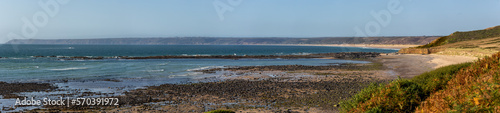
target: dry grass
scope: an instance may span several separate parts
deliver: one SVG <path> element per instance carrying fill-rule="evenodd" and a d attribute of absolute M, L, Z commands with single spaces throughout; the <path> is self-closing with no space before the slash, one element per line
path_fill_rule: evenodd
<path fill-rule="evenodd" d="M 420 46 L 414 48 L 402 49 L 401 53 L 407 53 L 420 54 L 424 49 L 425 54 L 432 53 L 436 53 L 446 55 L 459 55 L 479 57 L 489 56 L 499 51 L 500 51 L 500 26 L 496 26 L 488 29 L 472 31 L 464 32 L 456 32 L 448 36 L 441 37 L 435 40 L 428 44 Z"/>
<path fill-rule="evenodd" d="M 464 32 L 456 32 L 448 36 L 441 37 L 435 40 L 428 44 L 417 47 L 418 48 L 424 48 L 437 47 L 441 46 L 455 43 L 460 42 L 467 42 L 476 40 L 487 39 L 496 37 L 500 37 L 500 26 L 495 26 L 497 27 L 488 28 L 483 30 L 479 30 Z M 466 46 L 469 47 L 474 47 L 472 46 Z M 497 42 L 492 42 L 495 43 Z"/>
<path fill-rule="evenodd" d="M 415 110 L 419 104 L 433 92 L 445 88 L 447 83 L 453 76 L 457 72 L 461 69 L 470 65 L 470 63 L 462 63 L 464 64 L 459 64 L 442 67 L 432 71 L 424 73 L 411 79 L 399 79 L 392 82 L 386 85 L 373 85 L 364 89 L 359 93 L 353 97 L 349 100 L 341 103 L 342 109 L 345 112 L 411 112 Z"/>
<path fill-rule="evenodd" d="M 485 58 L 458 72 L 454 78 L 447 83 L 448 88 L 435 92 L 431 96 L 421 103 L 421 106 L 417 107 L 417 112 L 500 112 L 500 61 L 500 53 L 497 53 L 491 57 Z"/>
<path fill-rule="evenodd" d="M 481 58 L 485 57 L 490 56 L 495 53 L 500 51 L 496 50 L 489 49 L 473 48 L 468 48 L 464 49 L 458 48 L 446 48 L 439 52 L 438 52 L 434 54 L 443 55 L 450 55 L 467 56 Z"/>
<path fill-rule="evenodd" d="M 437 92 L 451 92 L 442 90 L 449 90 L 449 87 L 454 87 L 458 84 L 449 84 L 449 82 L 458 81 L 462 81 L 473 80 L 469 78 L 461 80 L 455 80 L 460 77 L 460 74 L 470 68 L 476 67 L 482 63 L 490 63 L 486 68 L 491 68 L 495 71 L 488 72 L 494 74 L 495 72 L 498 76 L 500 63 L 498 63 L 498 56 L 500 53 L 498 53 L 492 58 L 486 58 L 475 63 L 466 63 L 458 64 L 442 67 L 432 71 L 421 74 L 410 79 L 398 79 L 386 85 L 373 85 L 363 90 L 349 100 L 341 103 L 342 109 L 345 112 L 413 112 L 419 109 L 430 109 L 421 107 L 422 104 L 428 104 L 428 102 L 423 102 Z M 458 107 L 453 107 L 454 110 L 463 112 L 464 108 L 469 111 L 478 112 L 486 110 L 491 110 L 491 107 L 481 108 L 470 106 L 458 105 Z M 492 87 L 500 87 L 500 85 L 491 85 L 492 81 L 500 81 L 491 77 L 483 77 L 480 79 L 491 80 L 485 84 L 472 87 L 475 88 L 484 88 L 488 85 Z M 472 97 L 472 103 L 479 105 L 486 98 L 484 97 Z M 449 100 L 455 100 L 448 97 L 436 97 L 434 98 Z M 494 101 L 498 101 L 500 96 L 492 96 Z M 498 92 L 491 92 L 488 96 L 499 94 Z M 447 110 L 442 111 L 423 111 L 426 112 L 446 112 Z M 425 105 L 429 107 L 433 107 L 436 105 Z M 490 70 L 488 69 L 483 69 L 484 67 L 479 66 L 483 70 Z M 442 103 L 440 100 L 434 103 Z M 446 107 L 440 106 L 436 108 L 444 108 Z M 495 66 L 494 70 L 491 66 Z M 475 74 L 479 72 L 471 72 Z M 500 102 L 492 102 L 496 104 Z M 492 101 L 487 101 L 491 104 Z M 498 84 L 497 82 L 492 84 Z M 461 93 L 457 91 L 456 93 Z"/>
<path fill-rule="evenodd" d="M 466 41 L 443 45 L 438 48 L 440 48 L 443 50 L 435 54 L 450 55 L 455 55 L 470 56 L 482 58 L 482 57 L 491 56 L 491 55 L 500 51 L 500 37 L 493 37 L 495 38 L 490 38 L 478 40 Z"/>

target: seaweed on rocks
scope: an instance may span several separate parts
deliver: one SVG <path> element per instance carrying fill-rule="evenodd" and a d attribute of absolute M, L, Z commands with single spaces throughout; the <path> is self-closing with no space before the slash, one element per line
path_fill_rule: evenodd
<path fill-rule="evenodd" d="M 0 95 L 3 95 L 5 99 L 5 97 L 20 97 L 12 93 L 27 92 L 31 92 L 44 91 L 48 91 L 53 90 L 58 88 L 48 83 L 14 83 L 0 82 Z"/>

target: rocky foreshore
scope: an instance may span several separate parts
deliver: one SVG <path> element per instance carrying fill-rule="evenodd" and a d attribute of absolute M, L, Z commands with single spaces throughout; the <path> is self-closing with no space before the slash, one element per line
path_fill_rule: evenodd
<path fill-rule="evenodd" d="M 165 84 L 157 86 L 151 86 L 144 89 L 139 89 L 126 92 L 120 96 L 113 96 L 120 99 L 120 106 L 71 106 L 66 109 L 75 110 L 82 110 L 88 112 L 100 112 L 104 111 L 109 112 L 204 112 L 216 109 L 230 109 L 235 110 L 256 109 L 265 112 L 294 111 L 292 112 L 337 112 L 339 102 L 349 98 L 371 83 L 384 83 L 392 80 L 376 74 L 384 66 L 377 66 L 376 62 L 369 64 L 345 64 L 321 66 L 290 65 L 278 66 L 246 66 L 242 67 L 226 68 L 226 70 L 233 71 L 243 71 L 251 73 L 263 73 L 271 71 L 291 72 L 293 73 L 281 73 L 282 75 L 266 79 L 231 79 L 215 82 L 207 82 L 183 84 Z M 46 107 L 49 109 L 38 109 L 32 111 L 57 111 L 62 109 L 55 107 Z M 299 73 L 308 73 L 315 76 L 295 76 L 291 74 L 296 72 Z M 211 69 L 206 72 L 217 71 L 220 69 Z"/>
<path fill-rule="evenodd" d="M 230 79 L 213 82 L 205 82 L 185 84 L 166 84 L 128 91 L 119 96 L 109 96 L 115 98 L 119 98 L 119 102 L 120 106 L 71 106 L 63 108 L 56 106 L 46 106 L 42 109 L 35 109 L 31 112 L 64 111 L 103 112 L 204 112 L 216 109 L 247 110 L 258 110 L 262 112 L 278 112 L 282 111 L 303 112 L 337 112 L 339 102 L 343 100 L 347 99 L 371 83 L 384 83 L 391 80 L 381 75 L 383 67 L 380 63 L 375 62 L 367 64 L 331 64 L 319 66 L 293 65 L 253 66 L 248 66 L 210 69 L 200 71 L 200 72 L 211 73 L 222 70 L 231 71 L 241 71 L 244 73 L 263 75 L 267 71 L 276 71 L 281 75 L 267 79 Z M 229 59 L 252 58 L 324 58 L 347 59 L 368 59 L 376 57 L 381 53 L 365 52 L 350 52 L 348 53 L 325 53 L 305 55 L 268 55 L 246 56 L 223 55 L 209 56 L 161 56 L 139 57 L 108 57 L 118 59 L 158 59 L 181 58 L 218 58 Z M 58 57 L 56 58 L 73 60 L 80 59 L 91 59 L 95 57 Z M 294 73 L 301 73 L 314 76 L 294 76 Z M 94 59 L 107 59 L 107 57 L 97 57 Z M 35 58 L 40 58 L 43 56 L 38 56 Z"/>
<path fill-rule="evenodd" d="M 314 66 L 294 65 L 272 66 L 254 66 L 232 67 L 224 68 L 224 71 L 233 72 L 226 75 L 222 72 L 220 76 L 212 77 L 221 81 L 211 81 L 195 83 L 181 84 L 165 84 L 127 91 L 121 95 L 107 96 L 104 97 L 115 97 L 120 99 L 120 106 L 84 106 L 56 107 L 46 106 L 40 109 L 35 109 L 28 112 L 80 112 L 204 112 L 216 109 L 227 109 L 240 112 L 338 112 L 340 101 L 351 98 L 352 96 L 371 83 L 386 83 L 397 78 L 400 74 L 402 78 L 411 76 L 401 74 L 420 74 L 428 71 L 438 64 L 443 65 L 448 65 L 467 59 L 463 57 L 459 57 L 428 55 L 420 55 L 390 54 L 371 59 L 372 63 L 366 64 L 343 64 L 328 66 Z M 20 84 L 9 84 L 14 86 L 2 87 L 5 88 L 11 88 L 26 87 Z M 223 81 L 216 77 L 227 78 Z M 219 69 L 206 70 L 209 71 L 219 71 Z M 448 62 L 442 62 L 445 60 L 451 60 Z M 0 82 L 0 87 L 4 84 Z"/>
<path fill-rule="evenodd" d="M 27 92 L 33 92 L 44 91 L 48 91 L 53 90 L 58 88 L 48 83 L 12 83 L 0 82 L 0 95 L 2 95 L 4 99 L 13 98 L 18 98 L 22 97 L 17 95 L 14 93 Z"/>
<path fill-rule="evenodd" d="M 284 78 L 279 78 L 263 80 L 230 80 L 219 82 L 209 82 L 185 84 L 165 84 L 157 86 L 151 86 L 144 89 L 139 89 L 126 92 L 120 96 L 115 96 L 112 98 L 118 98 L 120 106 L 72 106 L 62 109 L 57 106 L 46 106 L 45 109 L 36 109 L 31 112 L 46 112 L 65 111 L 106 112 L 204 112 L 216 109 L 231 109 L 235 110 L 258 109 L 264 112 L 277 112 L 282 111 L 305 112 L 338 112 L 339 102 L 349 98 L 371 83 L 386 83 L 390 79 L 380 79 L 376 77 L 364 75 L 351 75 L 347 76 L 324 76 L 325 78 L 320 81 L 313 81 L 306 79 L 291 80 Z"/>
<path fill-rule="evenodd" d="M 114 59 L 246 59 L 244 58 L 253 59 L 274 59 L 278 58 L 285 59 L 311 58 L 322 58 L 329 57 L 327 58 L 348 59 L 358 59 L 371 58 L 375 57 L 380 56 L 380 53 L 374 52 L 343 52 L 339 53 L 320 53 L 316 54 L 298 55 L 244 55 L 240 56 L 236 55 L 188 55 L 190 56 L 184 55 L 176 55 L 154 56 L 137 57 L 127 56 L 114 56 L 110 57 L 98 56 L 32 56 L 35 58 L 57 58 L 63 60 L 91 60 Z"/>

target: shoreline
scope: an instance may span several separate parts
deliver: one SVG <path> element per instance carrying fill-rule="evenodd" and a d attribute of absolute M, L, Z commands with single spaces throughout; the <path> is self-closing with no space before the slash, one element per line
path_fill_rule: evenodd
<path fill-rule="evenodd" d="M 233 108 L 236 110 L 253 110 L 251 108 L 257 108 L 263 112 L 284 111 L 290 110 L 300 112 L 338 112 L 338 104 L 342 100 L 348 98 L 372 82 L 380 83 L 384 83 L 392 79 L 375 76 L 386 74 L 377 70 L 369 70 L 344 68 L 324 66 L 284 65 L 282 66 L 276 66 L 262 67 L 263 70 L 231 71 L 228 75 L 221 74 L 217 74 L 217 76 L 198 78 L 202 82 L 182 84 L 171 84 L 151 85 L 144 88 L 136 89 L 125 92 L 121 95 L 115 96 L 105 96 L 117 94 L 112 92 L 90 92 L 84 89 L 78 89 L 67 94 L 54 95 L 57 96 L 62 96 L 66 95 L 73 98 L 71 95 L 77 96 L 101 96 L 115 98 L 119 98 L 120 102 L 120 106 L 71 106 L 67 107 L 55 106 L 39 106 L 30 112 L 65 111 L 72 111 L 95 112 L 101 111 L 114 112 L 126 112 L 124 111 L 136 112 L 203 112 L 216 109 Z M 303 101 L 314 101 L 314 103 L 302 103 L 310 107 L 305 107 L 301 104 L 295 104 L 289 107 L 289 104 L 302 102 Z M 326 69 L 318 70 L 314 67 L 318 67 L 339 68 L 337 69 Z M 274 70 L 283 68 L 293 68 L 293 70 L 287 71 Z M 67 89 L 59 87 L 58 91 L 66 92 Z M 364 66 L 351 64 L 347 67 Z M 270 70 L 264 70 L 270 67 L 275 67 Z M 88 83 L 93 83 L 98 81 L 88 81 Z M 122 81 L 108 81 L 118 83 Z M 332 100 L 327 102 L 323 99 Z M 337 106 L 337 107 L 327 107 L 329 106 Z"/>
<path fill-rule="evenodd" d="M 257 45 L 266 45 L 283 46 L 321 46 L 344 47 L 354 47 L 369 48 L 386 49 L 393 49 L 397 50 L 405 48 L 420 46 L 421 45 L 405 44 L 254 44 Z"/>
<path fill-rule="evenodd" d="M 475 61 L 479 58 L 475 57 L 465 56 L 441 55 L 433 54 L 426 55 L 416 54 L 398 54 L 393 53 L 389 54 L 381 54 L 381 56 L 376 58 L 377 60 L 383 64 L 388 68 L 393 71 L 401 77 L 404 78 L 412 78 L 425 72 L 429 71 L 445 66 L 462 63 Z"/>
<path fill-rule="evenodd" d="M 104 107 L 100 109 L 88 109 L 88 106 L 71 106 L 70 108 L 46 107 L 39 107 L 46 109 L 59 110 L 63 109 L 70 110 L 93 112 L 101 111 L 114 112 L 166 112 L 165 110 L 176 112 L 202 112 L 217 109 L 228 109 L 245 112 L 270 112 L 283 111 L 306 112 L 338 112 L 338 102 L 349 98 L 365 87 L 370 83 L 384 83 L 398 78 L 397 76 L 404 78 L 409 78 L 442 66 L 478 59 L 476 58 L 467 58 L 462 56 L 428 55 L 400 54 L 391 53 L 365 59 L 373 62 L 369 64 L 379 64 L 386 68 L 369 69 L 363 68 L 347 68 L 335 66 L 316 66 L 293 65 L 271 66 L 242 66 L 225 70 L 217 69 L 210 70 L 215 72 L 216 76 L 200 78 L 196 78 L 204 82 L 184 84 L 165 84 L 154 86 L 148 86 L 144 88 L 128 91 L 122 95 L 112 97 L 120 98 L 124 106 L 116 107 Z M 364 65 L 356 64 L 350 64 L 354 67 Z M 94 94 L 90 92 L 90 94 L 97 95 L 109 95 L 107 94 Z M 313 103 L 301 103 L 304 101 L 310 101 Z M 34 111 L 47 111 L 45 110 L 35 109 Z M 326 103 L 320 100 L 331 100 Z M 88 92 L 80 92 L 86 94 Z M 292 103 L 300 103 L 296 105 Z"/>
<path fill-rule="evenodd" d="M 325 58 L 348 59 L 357 59 L 370 58 L 378 56 L 381 53 L 375 52 L 340 52 L 336 53 L 317 53 L 313 54 L 293 55 L 245 55 L 241 56 L 233 55 L 209 55 L 203 56 L 205 55 L 185 56 L 170 55 L 160 56 L 148 56 L 140 57 L 118 56 L 109 57 L 97 56 L 72 56 L 68 57 L 48 56 L 32 56 L 35 58 L 57 58 L 57 60 L 94 60 L 117 59 L 170 59 L 278 59 L 276 58 L 284 59 L 288 59 L 311 58 Z"/>

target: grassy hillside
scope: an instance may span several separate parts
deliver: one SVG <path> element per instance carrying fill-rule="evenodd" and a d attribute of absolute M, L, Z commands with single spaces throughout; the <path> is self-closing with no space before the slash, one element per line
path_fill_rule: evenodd
<path fill-rule="evenodd" d="M 500 26 L 496 26 L 482 30 L 471 31 L 467 32 L 456 32 L 448 36 L 441 37 L 425 45 L 419 46 L 418 47 L 401 49 L 398 53 L 422 54 L 429 54 L 433 53 L 451 55 L 462 55 L 480 57 L 489 56 L 499 51 L 500 51 Z"/>
<path fill-rule="evenodd" d="M 493 27 L 482 30 L 471 31 L 465 32 L 456 32 L 448 36 L 441 37 L 428 44 L 421 46 L 416 47 L 418 48 L 424 48 L 435 47 L 443 45 L 448 44 L 465 41 L 476 40 L 484 39 L 489 38 L 500 37 L 500 26 L 495 26 L 497 27 Z"/>
<path fill-rule="evenodd" d="M 476 62 L 453 65 L 440 68 L 423 74 L 410 79 L 399 79 L 384 85 L 373 85 L 361 91 L 350 100 L 341 103 L 342 109 L 345 112 L 432 112 L 500 112 L 500 52 L 490 57 L 484 58 Z"/>

